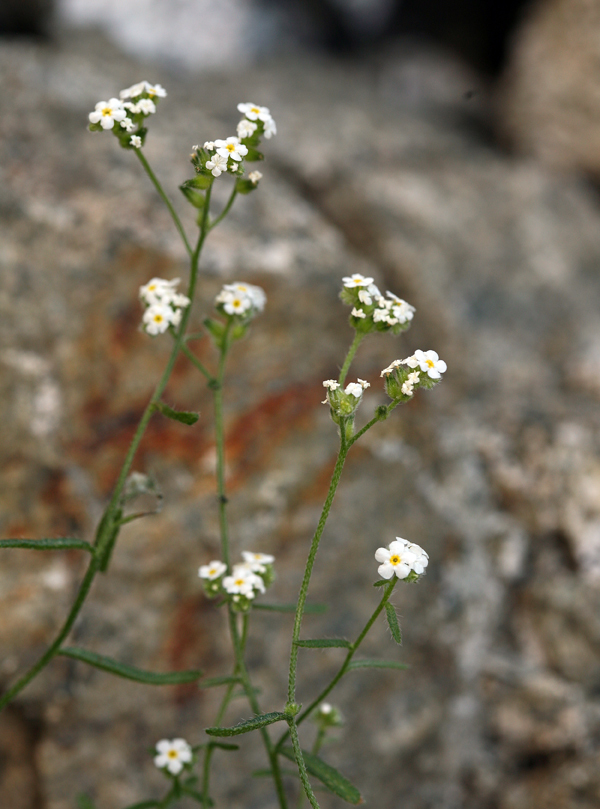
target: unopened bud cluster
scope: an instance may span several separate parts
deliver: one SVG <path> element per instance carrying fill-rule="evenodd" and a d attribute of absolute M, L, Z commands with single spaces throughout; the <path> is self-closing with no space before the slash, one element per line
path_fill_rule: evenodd
<path fill-rule="evenodd" d="M 257 594 L 262 594 L 274 580 L 274 556 L 267 554 L 243 551 L 242 556 L 244 561 L 233 566 L 231 574 L 227 575 L 227 565 L 217 559 L 199 568 L 199 576 L 202 580 L 205 593 L 211 598 L 221 595 L 225 597 L 235 611 L 242 612 L 247 612 Z"/>
<path fill-rule="evenodd" d="M 148 335 L 155 336 L 166 331 L 171 327 L 177 327 L 181 321 L 182 310 L 190 305 L 190 298 L 176 291 L 180 282 L 179 278 L 169 280 L 154 278 L 140 288 L 139 295 L 142 304 L 146 307 L 142 320 L 142 328 Z"/>
<path fill-rule="evenodd" d="M 141 148 L 144 142 L 147 131 L 144 124 L 147 117 L 156 112 L 160 98 L 166 97 L 166 90 L 159 84 L 153 85 L 144 80 L 120 92 L 120 98 L 112 98 L 107 101 L 100 101 L 95 106 L 95 110 L 89 114 L 89 131 L 111 130 L 118 138 L 123 148 Z"/>
<path fill-rule="evenodd" d="M 350 316 L 350 325 L 359 332 L 366 333 L 375 331 L 388 332 L 396 335 L 409 328 L 410 322 L 413 318 L 415 310 L 413 306 L 388 290 L 384 297 L 371 278 L 357 273 L 343 278 L 343 288 L 339 296 L 343 302 L 353 307 Z"/>
<path fill-rule="evenodd" d="M 381 563 L 377 571 L 383 579 L 392 579 L 394 575 L 399 579 L 404 579 L 410 582 L 416 581 L 424 574 L 429 562 L 429 556 L 421 547 L 402 538 L 396 536 L 396 540 L 391 542 L 388 548 L 379 548 L 375 553 L 375 560 Z"/>

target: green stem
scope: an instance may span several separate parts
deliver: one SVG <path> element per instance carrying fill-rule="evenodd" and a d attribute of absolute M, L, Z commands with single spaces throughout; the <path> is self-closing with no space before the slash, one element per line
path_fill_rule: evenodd
<path fill-rule="evenodd" d="M 59 633 L 51 645 L 35 664 L 25 673 L 17 683 L 4 694 L 0 700 L 0 711 L 56 656 L 62 643 L 69 633 L 82 607 L 98 569 L 98 563 L 95 555 L 91 560 L 79 589 L 76 599 Z"/>
<path fill-rule="evenodd" d="M 206 368 L 187 346 L 185 342 L 182 345 L 181 350 L 185 355 L 192 363 L 205 377 L 209 383 L 214 383 L 214 378 L 210 372 Z"/>
<path fill-rule="evenodd" d="M 314 756 L 318 754 L 324 742 L 326 735 L 326 729 L 322 726 L 318 728 L 318 732 L 312 747 L 311 752 Z M 304 791 L 300 790 L 298 796 L 297 804 L 296 809 L 301 809 L 303 805 L 305 795 Z"/>
<path fill-rule="evenodd" d="M 388 405 L 387 404 L 385 416 L 375 416 L 354 435 L 349 439 L 348 446 L 350 447 L 375 424 L 380 421 L 385 420 L 393 410 L 401 403 L 400 400 L 395 400 Z"/>
<path fill-rule="evenodd" d="M 292 716 L 288 721 L 289 727 L 289 731 L 301 781 L 306 795 L 313 809 L 321 809 L 317 801 L 309 781 L 305 763 L 300 744 L 295 720 Z"/>
<path fill-rule="evenodd" d="M 226 512 L 227 500 L 225 482 L 225 449 L 223 407 L 223 386 L 226 360 L 229 348 L 229 337 L 232 321 L 231 317 L 227 324 L 222 341 L 217 377 L 213 389 L 213 395 L 215 415 L 215 428 L 217 463 L 217 487 L 219 503 L 219 520 L 223 560 L 230 573 L 229 537 L 227 517 Z"/>
<path fill-rule="evenodd" d="M 147 174 L 169 211 L 176 227 L 181 237 L 190 258 L 193 252 L 182 224 L 177 213 L 145 157 L 141 149 L 134 149 L 134 151 Z M 205 208 L 207 207 L 208 201 L 208 193 Z"/>
<path fill-rule="evenodd" d="M 237 195 L 236 184 L 234 187 L 228 200 L 223 210 L 219 216 L 209 225 L 209 230 L 211 230 L 219 224 L 223 220 L 230 210 Z"/>
<path fill-rule="evenodd" d="M 356 332 L 354 339 L 350 347 L 341 369 L 338 382 L 342 387 L 353 359 L 361 343 L 366 336 L 364 333 Z"/>

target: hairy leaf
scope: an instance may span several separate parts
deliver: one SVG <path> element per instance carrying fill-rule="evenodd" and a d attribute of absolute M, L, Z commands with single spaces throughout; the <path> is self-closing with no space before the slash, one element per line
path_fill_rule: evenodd
<path fill-rule="evenodd" d="M 365 668 L 372 668 L 404 670 L 411 667 L 406 664 L 400 663 L 395 661 L 391 661 L 371 659 L 366 659 L 362 660 L 352 660 L 349 664 L 347 670 L 353 670 Z"/>
<path fill-rule="evenodd" d="M 348 641 L 340 638 L 334 638 L 330 639 L 324 638 L 322 639 L 317 639 L 299 640 L 294 642 L 296 646 L 307 648 L 332 648 L 336 647 L 343 648 L 350 648 L 352 644 Z"/>
<path fill-rule="evenodd" d="M 240 682 L 240 678 L 233 676 L 225 676 L 221 677 L 208 678 L 203 680 L 198 684 L 199 688 L 206 688 L 217 687 L 223 685 L 235 684 Z"/>
<path fill-rule="evenodd" d="M 386 601 L 385 607 L 388 625 L 390 629 L 393 638 L 397 644 L 402 644 L 402 639 L 401 632 L 395 609 L 392 604 Z"/>
<path fill-rule="evenodd" d="M 38 550 L 56 550 L 77 549 L 86 550 L 93 553 L 93 546 L 89 543 L 83 540 L 72 538 L 45 538 L 41 539 L 4 539 L 0 540 L 0 548 L 18 548 Z"/>
<path fill-rule="evenodd" d="M 195 412 L 177 411 L 162 402 L 157 402 L 155 406 L 157 410 L 167 417 L 187 425 L 193 425 L 199 420 L 199 414 Z"/>
<path fill-rule="evenodd" d="M 81 661 L 115 675 L 128 679 L 151 685 L 173 685 L 194 682 L 202 676 L 202 671 L 183 671 L 163 673 L 157 673 L 144 670 L 121 663 L 111 658 L 77 647 L 63 647 L 57 654 Z"/>
<path fill-rule="evenodd" d="M 268 611 L 288 613 L 295 613 L 297 605 L 295 603 L 283 604 L 273 604 L 257 603 L 253 605 L 253 609 L 258 609 Z M 306 604 L 304 611 L 307 614 L 321 614 L 327 611 L 327 605 L 321 604 Z"/>
<path fill-rule="evenodd" d="M 237 735 L 249 732 L 288 718 L 286 714 L 282 712 L 270 712 L 272 713 L 263 714 L 241 722 L 234 726 L 230 727 L 211 727 L 204 730 L 209 736 L 224 737 Z"/>
<path fill-rule="evenodd" d="M 303 751 L 303 756 L 308 773 L 319 779 L 329 790 L 340 797 L 344 800 L 353 805 L 357 805 L 363 802 L 360 792 L 336 769 L 322 760 L 319 756 Z M 280 750 L 282 754 L 292 761 L 296 761 L 293 749 L 290 747 L 285 747 Z"/>

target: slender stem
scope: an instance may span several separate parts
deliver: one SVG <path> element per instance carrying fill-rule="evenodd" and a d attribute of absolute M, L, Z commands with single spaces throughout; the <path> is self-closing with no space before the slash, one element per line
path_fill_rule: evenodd
<path fill-rule="evenodd" d="M 237 195 L 236 185 L 234 185 L 233 189 L 229 198 L 223 210 L 219 216 L 209 225 L 209 230 L 211 230 L 216 226 L 223 220 L 230 210 Z"/>
<path fill-rule="evenodd" d="M 187 346 L 185 342 L 182 345 L 181 349 L 184 354 L 205 377 L 209 382 L 213 382 L 214 378 L 210 372 L 206 368 Z"/>
<path fill-rule="evenodd" d="M 289 731 L 296 760 L 298 767 L 300 777 L 304 790 L 313 809 L 321 809 L 317 801 L 309 781 L 305 763 L 300 744 L 295 720 L 292 716 L 288 722 L 289 726 Z"/>
<path fill-rule="evenodd" d="M 362 341 L 367 336 L 363 333 L 357 332 L 347 354 L 340 372 L 339 379 L 339 384 L 343 385 L 352 361 Z"/>
<path fill-rule="evenodd" d="M 193 252 L 182 224 L 177 213 L 145 157 L 141 149 L 134 149 L 134 151 L 151 181 L 167 207 L 189 255 L 191 257 Z"/>
<path fill-rule="evenodd" d="M 398 580 L 395 577 L 387 586 L 381 599 L 378 605 L 366 623 L 364 627 L 350 648 L 340 668 L 330 682 L 310 704 L 307 708 L 300 713 L 296 718 L 296 725 L 300 725 L 312 712 L 330 693 L 345 674 L 353 657 L 375 621 L 382 611 L 386 603 L 389 599 Z M 289 734 L 287 730 L 281 737 L 277 743 L 275 748 L 278 753 Z"/>
<path fill-rule="evenodd" d="M 91 560 L 79 589 L 76 599 L 58 635 L 42 656 L 21 678 L 15 685 L 4 694 L 0 700 L 0 711 L 56 656 L 62 643 L 69 633 L 84 603 L 98 569 L 98 563 L 95 555 Z"/>
<path fill-rule="evenodd" d="M 349 439 L 348 446 L 350 447 L 375 424 L 388 416 L 401 402 L 400 400 L 395 400 L 387 405 L 385 417 L 375 416 L 354 435 Z"/>
<path fill-rule="evenodd" d="M 341 431 L 342 442 L 331 480 L 329 489 L 317 527 L 311 544 L 296 608 L 290 657 L 288 688 L 288 701 L 291 705 L 295 701 L 298 653 L 299 649 L 295 642 L 299 640 L 301 627 L 310 580 L 321 537 L 328 517 L 341 475 L 348 449 L 345 444 L 343 426 Z"/>
<path fill-rule="evenodd" d="M 230 567 L 228 522 L 226 512 L 227 500 L 225 482 L 225 450 L 223 408 L 223 386 L 226 360 L 229 347 L 229 337 L 232 320 L 231 317 L 227 324 L 223 337 L 216 380 L 213 391 L 215 418 L 215 427 L 217 462 L 217 486 L 219 502 L 219 519 L 223 560 L 229 571 Z"/>
<path fill-rule="evenodd" d="M 322 726 L 318 728 L 318 732 L 312 747 L 311 752 L 314 756 L 318 754 L 324 742 L 326 735 L 326 729 Z M 298 794 L 298 797 L 296 809 L 301 809 L 302 805 L 303 806 L 305 794 L 301 789 Z"/>

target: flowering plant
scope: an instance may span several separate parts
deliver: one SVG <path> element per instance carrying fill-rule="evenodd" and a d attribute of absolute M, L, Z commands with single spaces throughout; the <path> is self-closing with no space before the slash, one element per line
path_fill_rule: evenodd
<path fill-rule="evenodd" d="M 342 725 L 341 711 L 324 701 L 347 672 L 359 668 L 405 668 L 397 661 L 360 659 L 355 656 L 376 619 L 384 612 L 394 641 L 401 643 L 400 627 L 390 599 L 398 581 L 416 582 L 425 574 L 429 560 L 428 553 L 415 543 L 399 537 L 374 551 L 383 595 L 353 642 L 340 638 L 301 638 L 309 587 L 318 549 L 348 453 L 358 440 L 399 405 L 412 399 L 418 388 L 431 388 L 439 382 L 447 366 L 434 350 L 418 350 L 404 359 L 397 359 L 380 372 L 389 403 L 379 406 L 359 430 L 354 424 L 370 382 L 362 379 L 346 382 L 351 363 L 362 341 L 373 331 L 396 336 L 410 327 L 416 309 L 391 291 L 382 294 L 372 279 L 358 274 L 342 278 L 341 300 L 351 308 L 348 321 L 355 334 L 337 379 L 324 380 L 326 404 L 339 434 L 339 450 L 329 489 L 310 546 L 297 600 L 291 605 L 265 604 L 261 599 L 275 579 L 275 556 L 263 551 L 241 549 L 241 560 L 233 562 L 230 547 L 223 422 L 223 397 L 228 355 L 266 305 L 266 295 L 260 287 L 241 281 L 226 283 L 214 300 L 214 312 L 202 322 L 216 354 L 215 371 L 206 366 L 187 345 L 194 336 L 187 330 L 195 300 L 200 258 L 207 235 L 226 217 L 238 196 L 256 191 L 263 176 L 257 169 L 247 173 L 247 163 L 263 160 L 260 145 L 278 132 L 269 109 L 250 102 L 237 105 L 243 116 L 233 135 L 192 147 L 192 176 L 179 187 L 186 201 L 196 210 L 197 236 L 191 241 L 177 213 L 148 162 L 143 149 L 148 133 L 147 124 L 167 94 L 163 86 L 143 81 L 120 92 L 120 97 L 98 102 L 88 118 L 91 132 L 113 132 L 121 147 L 134 153 L 167 207 L 189 256 L 189 275 L 185 293 L 179 292 L 180 279 L 152 278 L 138 290 L 142 311 L 140 328 L 148 337 L 171 341 L 165 367 L 140 420 L 92 543 L 77 538 L 0 540 L 1 548 L 21 547 L 39 550 L 76 549 L 89 553 L 89 563 L 72 606 L 59 633 L 36 663 L 0 698 L 1 711 L 57 656 L 66 656 L 140 683 L 169 684 L 198 681 L 200 687 L 226 687 L 214 722 L 193 745 L 181 738 L 158 740 L 154 750 L 154 762 L 169 781 L 163 798 L 146 800 L 131 807 L 169 807 L 185 797 L 206 808 L 212 806 L 211 787 L 213 753 L 217 749 L 233 751 L 238 747 L 222 739 L 259 731 L 280 809 L 289 806 L 290 786 L 284 779 L 281 758 L 293 761 L 300 784 L 298 806 L 306 799 L 314 809 L 319 807 L 310 778 L 353 805 L 363 801 L 357 787 L 318 755 L 331 730 Z M 200 414 L 175 410 L 162 400 L 176 360 L 182 353 L 205 379 L 214 401 L 221 558 L 202 562 L 197 573 L 206 596 L 226 610 L 234 658 L 233 670 L 209 681 L 200 671 L 149 672 L 65 643 L 98 574 L 107 572 L 122 525 L 155 512 L 125 514 L 127 504 L 142 493 L 161 498 L 148 476 L 131 470 L 149 421 L 157 414 L 193 427 Z M 266 711 L 261 707 L 246 661 L 248 623 L 255 609 L 294 612 L 290 649 L 287 702 Z M 299 651 L 333 647 L 346 649 L 343 662 L 326 687 L 304 707 L 296 699 Z M 252 716 L 233 726 L 225 724 L 226 712 L 240 685 Z M 218 215 L 212 213 L 211 196 L 214 182 L 223 183 L 228 175 L 233 181 L 229 198 Z M 302 748 L 299 729 L 308 717 L 317 725 L 317 737 L 310 752 Z M 275 741 L 267 727 L 279 724 L 284 729 Z M 79 796 L 82 809 L 95 806 L 89 797 Z M 201 780 L 192 772 L 201 766 Z"/>

